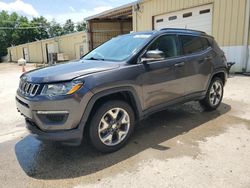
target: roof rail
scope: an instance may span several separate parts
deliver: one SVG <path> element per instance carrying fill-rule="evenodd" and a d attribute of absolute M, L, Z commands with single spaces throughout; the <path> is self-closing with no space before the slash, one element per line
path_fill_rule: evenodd
<path fill-rule="evenodd" d="M 167 30 L 172 31 L 185 31 L 196 32 L 204 34 L 206 34 L 206 32 L 202 31 L 194 30 L 190 29 L 178 28 L 164 28 L 159 31 L 169 31 Z"/>

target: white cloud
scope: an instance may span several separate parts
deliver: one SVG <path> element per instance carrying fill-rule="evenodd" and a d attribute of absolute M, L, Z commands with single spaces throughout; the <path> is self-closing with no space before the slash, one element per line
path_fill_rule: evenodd
<path fill-rule="evenodd" d="M 77 11 L 71 6 L 68 8 L 73 12 Z"/>
<path fill-rule="evenodd" d="M 39 16 L 39 14 L 31 4 L 26 3 L 21 0 L 16 0 L 16 1 L 8 3 L 2 2 L 0 2 L 0 10 L 4 10 L 10 12 L 15 12 L 22 13 L 29 16 L 33 16 L 35 17 Z"/>
<path fill-rule="evenodd" d="M 87 10 L 88 9 L 83 9 L 79 11 L 73 11 L 66 13 L 62 14 L 58 14 L 52 15 L 53 14 L 47 15 L 45 15 L 45 19 L 46 17 L 50 22 L 53 18 L 54 19 L 58 22 L 64 24 L 67 19 L 71 19 L 73 22 L 77 22 L 85 20 L 84 19 L 84 18 L 100 13 L 113 8 L 114 7 L 108 6 L 101 6 L 93 9 Z"/>
<path fill-rule="evenodd" d="M 96 14 L 97 14 L 105 11 L 113 8 L 114 7 L 108 6 L 100 6 L 102 7 L 98 7 L 94 8 L 95 15 Z M 94 15 L 94 14 L 93 13 L 93 15 Z"/>

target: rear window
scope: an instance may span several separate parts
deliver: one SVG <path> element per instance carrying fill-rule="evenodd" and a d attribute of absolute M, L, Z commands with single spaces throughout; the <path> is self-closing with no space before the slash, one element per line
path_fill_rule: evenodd
<path fill-rule="evenodd" d="M 204 48 L 202 41 L 200 37 L 194 36 L 183 35 L 181 36 L 180 36 L 182 43 L 183 48 L 183 52 L 186 56 L 186 54 L 191 54 L 202 51 Z"/>

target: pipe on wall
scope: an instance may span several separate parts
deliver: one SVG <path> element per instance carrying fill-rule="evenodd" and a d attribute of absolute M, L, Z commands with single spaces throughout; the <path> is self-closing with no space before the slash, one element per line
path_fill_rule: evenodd
<path fill-rule="evenodd" d="M 249 46 L 248 48 L 249 44 L 248 45 L 249 38 L 249 34 L 250 18 L 250 0 L 246 0 L 246 5 L 245 24 L 244 39 L 244 43 L 246 55 L 245 60 L 245 66 L 243 68 L 243 72 L 246 72 L 248 68 L 249 54 Z"/>

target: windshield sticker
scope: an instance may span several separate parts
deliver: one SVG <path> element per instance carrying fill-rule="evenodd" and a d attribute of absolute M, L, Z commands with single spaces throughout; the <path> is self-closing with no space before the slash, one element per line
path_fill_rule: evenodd
<path fill-rule="evenodd" d="M 147 35 L 143 34 L 145 35 L 136 35 L 132 38 L 141 38 L 145 39 L 150 37 L 152 35 Z"/>

